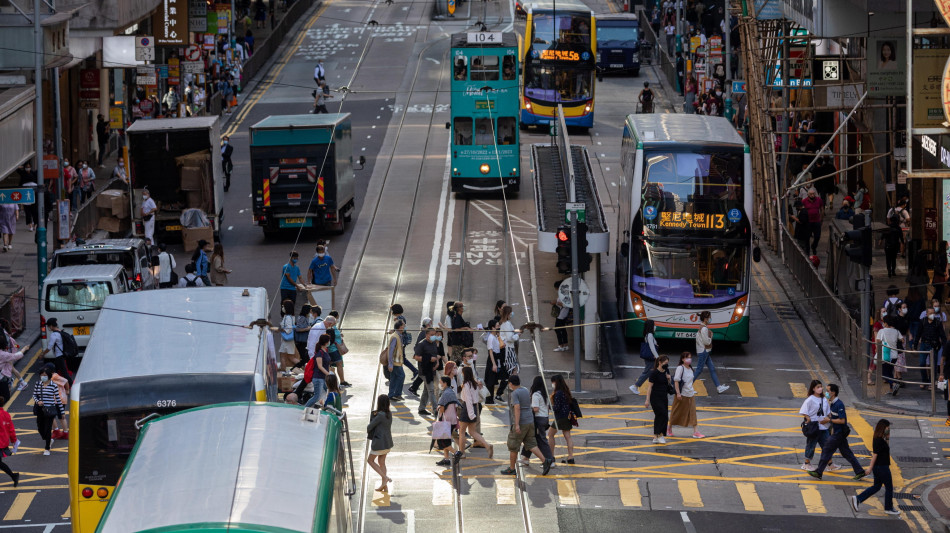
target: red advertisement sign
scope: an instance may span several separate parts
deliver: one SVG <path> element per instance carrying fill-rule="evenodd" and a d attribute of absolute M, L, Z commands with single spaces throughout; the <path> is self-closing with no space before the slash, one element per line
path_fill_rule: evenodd
<path fill-rule="evenodd" d="M 80 69 L 79 92 L 80 104 L 82 108 L 95 108 L 99 106 L 100 92 L 100 71 L 97 69 Z"/>

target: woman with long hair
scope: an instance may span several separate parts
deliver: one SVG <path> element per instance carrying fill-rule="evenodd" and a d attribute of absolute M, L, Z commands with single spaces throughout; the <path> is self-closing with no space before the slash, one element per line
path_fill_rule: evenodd
<path fill-rule="evenodd" d="M 281 367 L 285 368 L 293 366 L 300 362 L 295 343 L 296 319 L 294 313 L 294 304 L 292 300 L 286 299 L 281 304 L 281 322 L 279 328 L 272 328 L 279 332 L 281 342 L 278 351 L 281 362 Z"/>
<path fill-rule="evenodd" d="M 371 420 L 367 428 L 367 438 L 371 440 L 371 450 L 367 462 L 374 471 L 381 476 L 381 486 L 374 490 L 382 492 L 388 492 L 388 483 L 393 480 L 387 476 L 386 456 L 391 450 L 394 445 L 391 432 L 392 416 L 390 409 L 390 398 L 385 393 L 378 396 L 376 409 L 372 414 Z"/>
<path fill-rule="evenodd" d="M 851 497 L 851 506 L 856 513 L 861 503 L 879 491 L 883 485 L 885 491 L 884 500 L 884 512 L 891 515 L 900 515 L 901 511 L 893 507 L 893 484 L 890 469 L 890 452 L 889 448 L 890 422 L 886 419 L 882 419 L 877 422 L 872 439 L 872 455 L 870 465 L 864 473 L 869 474 L 873 473 L 874 484 L 858 495 Z"/>
<path fill-rule="evenodd" d="M 691 352 L 686 351 L 681 354 L 680 362 L 674 372 L 673 379 L 673 384 L 676 394 L 671 411 L 670 421 L 668 423 L 666 436 L 673 437 L 672 426 L 693 427 L 693 438 L 701 438 L 705 437 L 698 430 L 698 422 L 695 401 L 695 391 L 693 387 L 693 371 L 691 366 L 692 358 Z"/>
<path fill-rule="evenodd" d="M 39 379 L 35 385 L 33 394 L 34 404 L 33 411 L 36 418 L 39 436 L 45 441 L 44 457 L 51 455 L 52 425 L 62 405 L 58 387 L 51 380 L 55 372 L 53 364 L 45 364 L 39 372 Z"/>
<path fill-rule="evenodd" d="M 572 395 L 568 386 L 562 375 L 558 374 L 554 374 L 551 379 L 553 391 L 551 395 L 551 403 L 555 417 L 555 424 L 548 429 L 548 439 L 550 447 L 551 457 L 555 457 L 555 437 L 558 430 L 561 431 L 566 443 L 568 452 L 567 459 L 561 461 L 570 464 L 575 464 L 573 453 L 573 441 L 571 436 L 572 424 L 570 415 L 571 413 Z"/>
<path fill-rule="evenodd" d="M 493 320 L 499 321 L 501 317 L 503 308 L 506 304 L 506 300 L 501 299 L 497 301 L 493 310 Z"/>
<path fill-rule="evenodd" d="M 488 449 L 488 455 L 489 459 L 493 458 L 493 445 L 489 444 L 476 429 L 478 418 L 478 404 L 480 400 L 477 383 L 472 368 L 465 365 L 462 369 L 462 384 L 459 390 L 459 398 L 462 405 L 459 418 L 458 450 L 455 455 L 460 459 L 466 447 L 466 431 L 476 443 Z"/>
<path fill-rule="evenodd" d="M 813 436 L 807 437 L 804 453 L 805 461 L 801 468 L 809 471 L 814 470 L 815 466 L 811 465 L 811 460 L 814 456 L 816 443 L 823 448 L 828 435 L 830 416 L 830 405 L 825 397 L 822 382 L 818 380 L 812 380 L 808 390 L 808 396 L 803 403 L 799 413 L 803 416 L 804 423 L 818 422 L 818 431 Z"/>
<path fill-rule="evenodd" d="M 214 244 L 212 255 L 210 259 L 210 280 L 214 286 L 226 286 L 228 282 L 227 275 L 233 271 L 226 268 L 224 264 L 224 255 L 222 243 L 218 242 Z"/>
<path fill-rule="evenodd" d="M 644 338 L 641 345 L 640 352 L 640 358 L 644 360 L 644 370 L 630 389 L 635 394 L 640 394 L 639 388 L 648 379 L 654 368 L 654 362 L 658 356 L 658 348 L 655 336 L 655 322 L 649 318 L 644 321 Z"/>
<path fill-rule="evenodd" d="M 506 304 L 502 308 L 498 324 L 500 341 L 501 340 L 504 357 L 504 363 L 509 375 L 517 375 L 520 368 L 517 351 L 517 344 L 519 336 L 515 331 L 511 318 L 513 310 L 511 306 Z"/>
<path fill-rule="evenodd" d="M 486 404 L 492 404 L 503 401 L 503 394 L 507 387 L 507 383 L 509 375 L 504 364 L 503 355 L 499 333 L 497 320 L 488 321 L 486 341 L 488 356 L 486 360 L 485 377 L 485 381 L 489 396 L 486 400 Z"/>
<path fill-rule="evenodd" d="M 547 438 L 547 433 L 550 427 L 549 420 L 549 402 L 546 388 L 544 384 L 544 379 L 540 376 L 535 376 L 530 388 L 531 398 L 531 405 L 534 417 L 535 433 L 539 449 L 546 459 L 554 466 L 554 456 Z M 522 464 L 527 465 L 532 452 L 523 446 L 521 452 L 522 457 L 518 461 Z"/>
<path fill-rule="evenodd" d="M 669 419 L 669 411 L 668 396 L 672 388 L 668 371 L 669 359 L 666 355 L 660 355 L 654 362 L 654 367 L 649 379 L 651 385 L 648 400 L 649 404 L 653 411 L 655 416 L 653 429 L 654 437 L 652 443 L 665 444 L 665 434 Z"/>

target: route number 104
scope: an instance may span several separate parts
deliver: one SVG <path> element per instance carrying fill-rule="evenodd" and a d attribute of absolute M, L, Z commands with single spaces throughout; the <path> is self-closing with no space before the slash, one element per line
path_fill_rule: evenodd
<path fill-rule="evenodd" d="M 156 404 L 156 406 L 162 408 L 171 407 L 175 407 L 178 405 L 177 404 L 176 400 L 158 400 Z"/>
<path fill-rule="evenodd" d="M 502 32 L 471 32 L 467 34 L 467 43 L 475 44 L 502 43 Z"/>

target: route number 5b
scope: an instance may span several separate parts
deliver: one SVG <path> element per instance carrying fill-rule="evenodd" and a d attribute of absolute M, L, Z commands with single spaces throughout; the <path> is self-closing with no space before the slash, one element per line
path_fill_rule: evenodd
<path fill-rule="evenodd" d="M 159 407 L 162 408 L 170 407 L 174 407 L 178 406 L 176 400 L 158 400 L 156 404 L 158 408 Z"/>

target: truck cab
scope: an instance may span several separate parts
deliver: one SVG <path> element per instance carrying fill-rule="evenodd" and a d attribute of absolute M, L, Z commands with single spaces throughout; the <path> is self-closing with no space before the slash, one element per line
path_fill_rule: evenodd
<path fill-rule="evenodd" d="M 640 68 L 640 32 L 638 16 L 632 13 L 611 14 L 597 15 L 596 37 L 597 41 L 597 68 L 602 73 L 613 72 L 638 76 Z"/>

